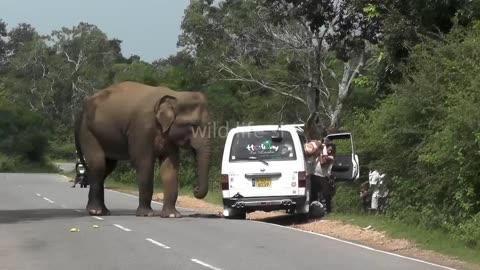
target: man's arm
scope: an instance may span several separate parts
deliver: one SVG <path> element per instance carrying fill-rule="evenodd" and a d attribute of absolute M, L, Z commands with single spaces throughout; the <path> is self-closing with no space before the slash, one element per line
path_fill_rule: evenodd
<path fill-rule="evenodd" d="M 308 158 L 316 155 L 322 150 L 323 150 L 323 145 L 317 141 L 310 141 L 304 145 L 305 152 Z"/>

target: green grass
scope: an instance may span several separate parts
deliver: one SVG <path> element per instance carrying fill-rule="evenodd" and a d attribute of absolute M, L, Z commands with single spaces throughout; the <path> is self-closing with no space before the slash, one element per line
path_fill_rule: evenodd
<path fill-rule="evenodd" d="M 341 221 L 345 223 L 356 225 L 362 227 L 366 227 L 370 224 L 376 231 L 383 231 L 389 236 L 393 238 L 407 239 L 411 241 L 421 248 L 431 250 L 448 255 L 453 256 L 470 263 L 480 263 L 480 247 L 473 248 L 467 247 L 465 243 L 453 237 L 453 236 L 437 230 L 426 229 L 419 227 L 406 224 L 399 221 L 388 219 L 382 216 L 353 214 L 347 214 L 335 213 L 328 217 L 331 219 Z"/>

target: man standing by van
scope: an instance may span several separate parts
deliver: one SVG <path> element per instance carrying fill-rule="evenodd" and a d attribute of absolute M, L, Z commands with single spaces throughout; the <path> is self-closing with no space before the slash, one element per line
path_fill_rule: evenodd
<path fill-rule="evenodd" d="M 312 181 L 312 194 L 311 201 L 317 201 L 321 200 L 322 203 L 325 204 L 327 213 L 331 212 L 331 204 L 333 193 L 333 186 L 331 183 L 332 179 L 331 170 L 334 162 L 334 158 L 335 146 L 326 138 L 321 141 L 308 142 L 315 144 L 316 147 L 312 147 L 316 150 L 311 152 L 307 151 L 308 154 L 315 156 L 315 169 L 314 174 L 311 179 Z M 320 192 L 321 196 L 318 196 Z"/>

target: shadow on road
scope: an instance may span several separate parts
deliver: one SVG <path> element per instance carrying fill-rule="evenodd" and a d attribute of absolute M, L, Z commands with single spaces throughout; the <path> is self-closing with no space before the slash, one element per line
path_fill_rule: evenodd
<path fill-rule="evenodd" d="M 193 214 L 183 214 L 183 217 L 196 218 L 210 218 L 214 219 L 217 218 L 219 219 L 224 218 L 220 215 L 218 214 L 207 214 L 199 213 L 195 213 Z"/>
<path fill-rule="evenodd" d="M 73 209 L 23 209 L 21 210 L 0 210 L 0 224 L 23 223 L 46 220 L 62 219 L 69 218 L 76 218 L 80 217 L 89 216 L 85 209 L 77 209 L 83 212 L 77 212 Z M 135 216 L 135 211 L 120 209 L 116 209 L 112 212 L 112 216 L 128 216 L 130 215 Z"/>
<path fill-rule="evenodd" d="M 82 216 L 85 214 L 76 212 L 71 209 L 23 209 L 21 210 L 0 210 L 0 224 L 17 223 L 30 222 L 51 219 L 73 218 Z"/>
<path fill-rule="evenodd" d="M 48 220 L 76 218 L 90 216 L 85 209 L 61 209 L 33 209 L 11 210 L 0 210 L 0 224 L 26 223 L 31 222 Z M 136 217 L 136 210 L 128 209 L 110 209 L 111 213 L 109 216 L 129 216 Z M 214 214 L 194 213 L 191 214 L 187 213 L 182 213 L 183 218 L 202 218 L 209 219 L 222 218 L 222 216 Z M 154 218 L 159 217 L 159 211 L 155 211 L 155 215 Z"/>
<path fill-rule="evenodd" d="M 288 226 L 304 224 L 312 222 L 316 220 L 321 220 L 321 218 L 315 219 L 310 219 L 306 221 L 299 220 L 296 216 L 287 214 L 282 214 L 284 215 L 272 216 L 273 217 L 258 218 L 252 219 L 256 221 L 270 223 L 279 225 L 284 226 Z"/>

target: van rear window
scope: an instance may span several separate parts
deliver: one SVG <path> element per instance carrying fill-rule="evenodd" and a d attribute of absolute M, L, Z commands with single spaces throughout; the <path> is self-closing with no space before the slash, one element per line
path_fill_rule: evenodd
<path fill-rule="evenodd" d="M 291 133 L 287 131 L 252 131 L 248 132 L 243 132 L 237 133 L 233 136 L 229 160 L 231 161 L 255 159 L 262 160 L 296 160 L 296 153 Z M 275 136 L 281 138 L 277 139 L 274 139 Z"/>

